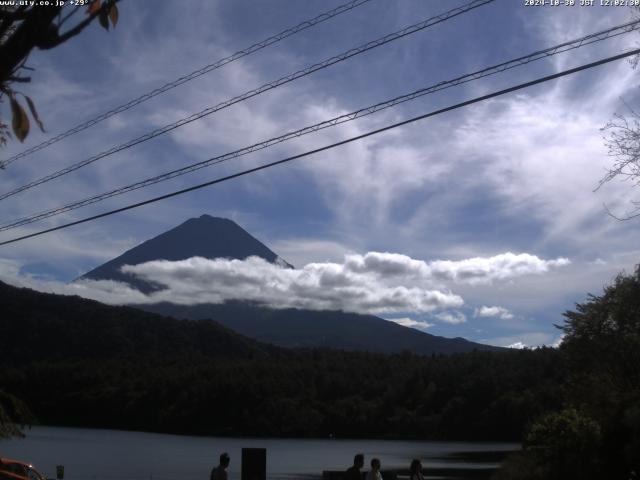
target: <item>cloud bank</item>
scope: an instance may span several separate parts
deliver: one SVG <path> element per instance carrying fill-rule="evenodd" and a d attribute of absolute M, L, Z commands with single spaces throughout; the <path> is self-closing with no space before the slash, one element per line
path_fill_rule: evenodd
<path fill-rule="evenodd" d="M 506 280 L 521 276 L 547 273 L 553 268 L 567 265 L 571 262 L 565 258 L 559 258 L 552 260 L 545 260 L 527 253 L 516 254 L 509 252 L 490 257 L 476 257 L 457 261 L 439 260 L 428 262 L 417 260 L 402 254 L 390 253 L 370 252 L 364 255 L 346 255 L 345 260 L 345 268 L 353 272 L 374 274 L 379 277 L 394 278 L 406 278 L 416 280 L 441 281 L 450 281 L 455 283 L 474 284 L 489 284 L 498 280 Z"/>
<path fill-rule="evenodd" d="M 177 262 L 155 261 L 133 266 L 123 266 L 123 271 L 140 279 L 162 285 L 164 290 L 149 295 L 148 302 L 169 301 L 180 304 L 219 303 L 229 300 L 246 300 L 260 303 L 273 308 L 297 308 L 315 310 L 340 310 L 353 312 L 378 314 L 408 312 L 424 313 L 440 309 L 460 307 L 464 303 L 461 297 L 447 290 L 430 288 L 417 282 L 409 282 L 407 276 L 386 277 L 374 269 L 352 269 L 349 256 L 344 264 L 330 263 L 311 263 L 300 269 L 283 268 L 255 256 L 242 260 L 216 259 L 212 260 L 196 257 Z"/>
<path fill-rule="evenodd" d="M 465 315 L 461 312 L 455 311 L 449 312 L 442 312 L 435 315 L 434 317 L 439 320 L 446 323 L 456 325 L 456 324 L 465 323 L 467 320 Z"/>
<path fill-rule="evenodd" d="M 497 306 L 492 306 L 490 307 L 486 306 L 482 306 L 476 309 L 474 313 L 475 317 L 494 317 L 506 320 L 514 319 L 514 315 L 507 309 L 503 307 Z"/>
<path fill-rule="evenodd" d="M 0 262 L 0 279 L 15 284 L 53 293 L 78 295 L 111 304 L 147 304 L 163 302 L 190 305 L 238 300 L 255 302 L 271 308 L 296 308 L 312 310 L 337 310 L 367 314 L 419 314 L 432 313 L 434 319 L 450 324 L 464 323 L 468 318 L 458 310 L 465 303 L 462 296 L 451 291 L 447 284 L 465 283 L 470 284 L 509 280 L 526 275 L 546 273 L 552 268 L 568 264 L 568 259 L 544 260 L 528 253 L 518 254 L 508 253 L 486 258 L 474 258 L 457 261 L 439 261 L 427 262 L 396 253 L 369 252 L 363 255 L 355 254 L 346 255 L 343 262 L 310 263 L 299 269 L 282 267 L 258 257 L 250 257 L 244 260 L 192 258 L 179 261 L 160 260 L 121 267 L 124 273 L 159 286 L 157 291 L 145 294 L 124 283 L 109 281 L 82 280 L 67 284 L 39 279 L 21 273 L 16 262 Z M 480 307 L 477 316 L 507 316 L 511 313 L 500 307 Z M 402 325 L 423 328 L 431 326 L 424 322 L 401 318 L 393 321 Z"/>

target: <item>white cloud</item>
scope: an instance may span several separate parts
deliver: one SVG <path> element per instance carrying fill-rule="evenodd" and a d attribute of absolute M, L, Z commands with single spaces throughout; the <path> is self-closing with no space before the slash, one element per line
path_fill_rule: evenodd
<path fill-rule="evenodd" d="M 345 257 L 343 256 L 353 250 L 342 244 L 329 240 L 323 240 L 307 238 L 291 238 L 293 239 L 277 240 L 271 244 L 274 251 L 279 252 L 279 254 L 293 265 L 304 265 L 313 262 L 339 261 Z"/>
<path fill-rule="evenodd" d="M 545 346 L 551 346 L 557 342 L 557 334 L 553 334 L 537 331 L 532 332 L 526 332 L 518 333 L 517 335 L 478 339 L 478 342 L 510 348 L 535 348 Z"/>
<path fill-rule="evenodd" d="M 63 295 L 75 295 L 109 304 L 121 304 L 144 303 L 147 297 L 142 293 L 126 284 L 107 280 L 94 281 L 90 280 L 84 280 L 71 283 L 66 283 L 44 279 L 26 274 L 20 273 L 20 265 L 15 261 L 0 259 L 0 281 L 23 288 L 28 288 L 42 292 Z"/>
<path fill-rule="evenodd" d="M 423 313 L 462 307 L 463 298 L 441 285 L 443 279 L 465 282 L 490 282 L 496 279 L 510 279 L 520 275 L 546 272 L 550 266 L 561 265 L 569 262 L 563 259 L 545 261 L 528 254 L 516 255 L 509 253 L 485 259 L 477 258 L 455 262 L 436 261 L 431 263 L 394 253 L 369 252 L 364 255 L 347 254 L 342 263 L 328 262 L 315 262 L 298 269 L 281 268 L 256 257 L 240 260 L 193 258 L 177 262 L 157 261 L 123 267 L 123 271 L 146 281 L 162 285 L 163 289 L 150 295 L 146 303 L 165 301 L 181 304 L 218 303 L 228 300 L 250 300 L 276 308 L 300 308 L 318 310 L 339 310 L 375 314 L 408 312 Z M 458 324 L 467 321 L 463 313 L 453 311 L 440 314 L 437 319 L 447 323 Z M 473 275 L 458 274 L 473 269 Z"/>
<path fill-rule="evenodd" d="M 401 318 L 391 318 L 385 319 L 398 324 L 405 327 L 414 328 L 421 330 L 424 330 L 430 327 L 434 326 L 434 325 L 425 321 L 418 321 L 408 317 Z"/>
<path fill-rule="evenodd" d="M 560 345 L 564 336 L 565 335 L 561 335 L 555 342 L 551 343 L 547 343 L 535 345 L 534 348 L 542 347 L 545 346 L 549 346 L 557 349 Z M 530 346 L 518 340 L 517 342 L 507 345 L 507 348 L 520 349 L 531 348 Z"/>
<path fill-rule="evenodd" d="M 254 256 L 245 260 L 209 259 L 195 257 L 184 261 L 155 261 L 133 266 L 124 266 L 123 271 L 145 280 L 162 285 L 164 289 L 149 295 L 146 303 L 166 301 L 181 304 L 218 303 L 228 300 L 246 300 L 258 302 L 274 308 L 300 308 L 318 310 L 341 310 L 362 313 L 430 312 L 439 309 L 460 307 L 463 303 L 463 299 L 449 291 L 407 282 L 405 278 L 384 279 L 369 271 L 355 272 L 348 268 L 348 264 L 326 263 L 311 263 L 300 269 L 283 268 Z"/>
<path fill-rule="evenodd" d="M 342 146 L 339 150 L 314 155 L 314 162 L 300 162 L 299 169 L 307 173 L 320 188 L 326 204 L 333 212 L 338 222 L 345 226 L 351 224 L 360 228 L 383 227 L 393 222 L 395 208 L 406 203 L 412 195 L 420 194 L 426 189 L 437 186 L 452 167 L 448 162 L 439 161 L 448 154 L 445 146 L 437 141 L 439 135 L 435 132 L 423 132 L 422 138 L 416 141 L 401 131 L 392 131 Z M 399 120 L 403 116 L 400 111 L 381 113 L 341 125 L 339 129 L 326 129 L 303 141 L 305 147 L 309 149 L 359 135 Z M 342 107 L 340 99 L 332 98 L 324 102 L 314 101 L 304 112 L 306 125 L 344 114 L 350 111 Z"/>
<path fill-rule="evenodd" d="M 444 312 L 434 315 L 434 317 L 446 323 L 453 324 L 458 324 L 466 322 L 466 316 L 462 312 L 455 311 L 451 312 Z"/>
<path fill-rule="evenodd" d="M 566 334 L 561 334 L 557 339 L 551 346 L 555 348 L 561 347 L 560 346 L 564 339 L 565 335 Z"/>
<path fill-rule="evenodd" d="M 433 315 L 435 319 L 452 324 L 465 323 L 465 314 L 455 310 L 465 305 L 463 298 L 449 289 L 442 281 L 447 279 L 452 283 L 483 283 L 514 278 L 520 275 L 547 272 L 550 265 L 561 265 L 567 262 L 562 259 L 546 261 L 529 254 L 516 255 L 509 253 L 487 258 L 476 258 L 458 261 L 441 261 L 427 262 L 395 253 L 369 252 L 363 255 L 345 254 L 343 262 L 320 262 L 310 263 L 301 268 L 285 268 L 256 257 L 250 257 L 244 260 L 192 258 L 180 261 L 153 261 L 137 265 L 126 265 L 121 270 L 138 278 L 161 286 L 161 290 L 145 295 L 125 284 L 109 281 L 81 281 L 70 284 L 49 281 L 45 282 L 28 275 L 20 275 L 19 263 L 11 260 L 0 265 L 0 277 L 8 282 L 54 293 L 73 294 L 112 304 L 169 302 L 180 304 L 222 303 L 228 300 L 243 300 L 257 302 L 273 308 L 298 308 L 316 310 L 339 310 L 370 314 L 443 312 Z M 495 314 L 508 315 L 507 311 L 494 311 Z M 484 307 L 483 315 L 493 312 Z"/>
<path fill-rule="evenodd" d="M 600 129 L 621 106 L 621 97 L 626 97 L 637 84 L 637 74 L 624 62 L 618 62 L 600 70 L 591 72 L 587 78 L 569 77 L 538 92 L 533 90 L 487 102 L 467 111 L 464 122 L 458 132 L 451 157 L 457 159 L 468 170 L 474 168 L 471 162 L 463 163 L 464 158 L 482 164 L 482 170 L 472 170 L 484 190 L 498 197 L 496 213 L 513 219 L 525 216 L 538 225 L 536 235 L 540 242 L 570 245 L 572 251 L 595 248 L 607 252 L 615 248 L 611 243 L 612 237 L 618 237 L 618 241 L 627 242 L 632 229 L 608 219 L 601 204 L 605 203 L 617 211 L 629 193 L 629 185 L 612 184 L 597 192 L 592 192 L 610 164 Z M 579 85 L 588 85 L 579 97 L 574 94 Z M 606 88 L 612 82 L 617 83 L 616 87 Z"/>
<path fill-rule="evenodd" d="M 531 254 L 515 254 L 509 252 L 487 258 L 478 257 L 459 261 L 436 261 L 431 264 L 432 274 L 436 277 L 461 283 L 475 284 L 480 283 L 490 283 L 496 280 L 506 280 L 520 276 L 546 273 L 552 268 L 569 265 L 570 261 L 566 258 L 558 258 L 554 260 L 545 260 Z"/>
<path fill-rule="evenodd" d="M 354 272 L 367 271 L 386 277 L 408 276 L 412 278 L 473 284 L 491 283 L 498 280 L 506 280 L 521 276 L 546 273 L 552 268 L 568 265 L 570 261 L 565 258 L 559 258 L 552 260 L 545 260 L 527 253 L 516 254 L 509 252 L 489 257 L 478 257 L 456 261 L 442 260 L 427 262 L 413 259 L 405 255 L 392 253 L 369 252 L 365 255 L 346 255 L 346 267 Z"/>
<path fill-rule="evenodd" d="M 474 310 L 474 316 L 479 317 L 497 317 L 504 320 L 509 320 L 514 318 L 514 315 L 507 309 L 503 307 L 497 306 L 492 306 L 490 307 L 486 306 L 482 306 Z"/>

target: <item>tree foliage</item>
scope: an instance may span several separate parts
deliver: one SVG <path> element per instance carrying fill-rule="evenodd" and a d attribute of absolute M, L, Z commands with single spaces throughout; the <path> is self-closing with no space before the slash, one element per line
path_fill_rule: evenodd
<path fill-rule="evenodd" d="M 0 390 L 0 438 L 6 438 L 14 436 L 23 436 L 22 427 L 26 424 L 32 424 L 35 420 L 31 412 L 24 402 L 13 395 L 8 394 Z"/>
<path fill-rule="evenodd" d="M 48 6 L 34 5 L 30 2 L 16 2 L 17 5 L 0 5 L 0 103 L 7 98 L 10 108 L 11 130 L 17 139 L 22 142 L 28 136 L 31 126 L 27 109 L 40 129 L 44 131 L 44 126 L 38 114 L 33 100 L 18 91 L 16 85 L 31 82 L 31 77 L 24 74 L 32 69 L 25 64 L 33 48 L 45 50 L 54 48 L 76 36 L 96 19 L 108 31 L 110 22 L 115 28 L 119 16 L 117 5 L 118 0 L 88 0 L 57 6 L 52 4 Z M 11 136 L 8 124 L 1 121 L 4 112 L 0 112 L 0 146 L 5 144 Z M 77 13 L 82 10 L 86 4 L 86 18 L 76 21 Z"/>
<path fill-rule="evenodd" d="M 640 186 L 640 117 L 637 111 L 627 104 L 627 114 L 615 114 L 612 120 L 601 129 L 605 132 L 605 144 L 608 149 L 608 154 L 613 159 L 613 164 L 605 175 L 600 181 L 597 190 L 605 184 L 615 179 L 621 179 L 636 187 Z M 607 210 L 610 215 L 619 220 L 627 220 L 640 217 L 640 200 L 630 200 L 631 209 L 623 214 L 615 214 L 608 209 Z M 640 63 L 640 55 L 634 55 L 630 62 L 635 70 Z M 640 6 L 631 6 L 635 20 L 640 20 Z"/>
<path fill-rule="evenodd" d="M 569 401 L 600 423 L 603 434 L 603 449 L 598 453 L 612 478 L 627 478 L 632 470 L 640 473 L 640 265 L 633 274 L 620 274 L 601 296 L 590 296 L 586 303 L 577 305 L 576 310 L 565 314 L 566 320 L 563 328 L 566 334 L 563 348 L 571 374 L 569 380 Z"/>
<path fill-rule="evenodd" d="M 554 478 L 571 479 L 591 479 L 602 478 L 627 480 L 640 473 L 640 265 L 633 274 L 621 274 L 599 296 L 589 295 L 587 302 L 576 305 L 575 310 L 566 312 L 563 330 L 565 335 L 561 348 L 561 359 L 567 371 L 563 393 L 564 410 L 548 413 L 533 423 L 526 437 L 524 452 L 510 459 L 498 478 L 521 478 L 515 472 L 525 469 L 530 480 Z"/>
<path fill-rule="evenodd" d="M 604 177 L 600 180 L 598 188 L 617 178 L 624 180 L 636 187 L 640 187 L 640 116 L 636 111 L 629 107 L 628 115 L 618 114 L 602 129 L 606 134 L 606 144 L 609 156 L 613 159 L 613 164 Z M 640 216 L 640 200 L 631 200 L 631 209 L 623 215 L 609 213 L 617 219 L 626 220 Z"/>

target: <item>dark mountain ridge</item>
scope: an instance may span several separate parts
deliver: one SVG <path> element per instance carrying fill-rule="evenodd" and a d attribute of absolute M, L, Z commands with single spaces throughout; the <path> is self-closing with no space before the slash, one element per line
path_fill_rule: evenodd
<path fill-rule="evenodd" d="M 318 347 L 386 353 L 399 352 L 406 350 L 423 355 L 436 353 L 462 353 L 477 350 L 493 351 L 501 348 L 468 341 L 462 338 L 449 339 L 399 325 L 371 315 L 362 315 L 337 311 L 314 311 L 293 309 L 275 310 L 241 301 L 235 301 L 222 304 L 203 304 L 187 306 L 164 303 L 136 306 L 141 309 L 162 315 L 191 320 L 211 319 L 243 335 L 260 341 L 291 348 L 311 348 Z M 196 256 L 212 259 L 217 258 L 245 259 L 250 256 L 258 256 L 270 262 L 289 267 L 292 266 L 231 220 L 203 215 L 198 218 L 193 218 L 176 227 L 145 242 L 87 273 L 80 278 L 112 280 L 126 283 L 146 293 L 156 290 L 160 287 L 119 271 L 123 265 L 132 265 L 155 260 L 182 260 Z"/>
<path fill-rule="evenodd" d="M 250 256 L 258 256 L 270 262 L 290 266 L 267 247 L 231 220 L 205 215 L 198 218 L 192 218 L 172 229 L 144 242 L 81 276 L 80 279 L 109 280 L 125 282 L 142 291 L 147 293 L 158 288 L 131 275 L 121 272 L 120 268 L 125 265 L 135 265 L 155 260 L 179 261 L 198 256 L 209 259 L 220 258 L 245 259 Z"/>
<path fill-rule="evenodd" d="M 227 302 L 219 305 L 209 304 L 187 306 L 165 303 L 137 306 L 144 310 L 181 319 L 197 320 L 211 318 L 242 335 L 261 341 L 289 348 L 328 348 L 353 351 L 357 350 L 384 353 L 397 353 L 406 350 L 419 355 L 462 353 L 473 351 L 496 351 L 502 348 L 472 342 L 462 338 L 445 338 L 402 326 L 375 316 L 335 311 L 314 311 L 294 309 L 275 310 L 244 302 Z"/>

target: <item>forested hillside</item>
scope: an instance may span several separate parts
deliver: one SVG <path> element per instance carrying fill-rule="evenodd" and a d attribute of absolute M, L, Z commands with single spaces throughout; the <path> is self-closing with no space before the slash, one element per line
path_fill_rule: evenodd
<path fill-rule="evenodd" d="M 79 298 L 50 295 L 1 285 L 0 298 L 7 313 L 1 320 L 0 368 L 3 389 L 25 401 L 42 423 L 202 434 L 292 436 L 391 437 L 467 439 L 519 439 L 524 426 L 542 412 L 557 407 L 562 373 L 555 350 L 480 352 L 466 354 L 421 356 L 408 353 L 389 355 L 328 350 L 288 350 L 261 344 L 229 331 L 210 321 L 179 321 L 124 307 L 112 307 Z"/>
<path fill-rule="evenodd" d="M 16 288 L 0 282 L 0 301 L 2 308 L 0 319 L 0 355 L 4 364 L 21 364 L 43 361 L 50 363 L 58 361 L 99 359 L 145 357 L 158 357 L 162 359 L 198 355 L 210 358 L 226 357 L 241 358 L 266 355 L 276 349 L 243 337 L 212 321 L 179 321 L 127 307 L 105 305 L 98 302 L 77 297 L 47 294 L 27 289 Z"/>

